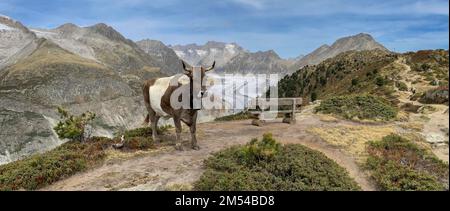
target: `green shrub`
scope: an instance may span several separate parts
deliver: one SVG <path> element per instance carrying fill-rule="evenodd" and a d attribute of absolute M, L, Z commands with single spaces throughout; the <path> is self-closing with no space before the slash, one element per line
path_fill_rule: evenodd
<path fill-rule="evenodd" d="M 120 148 L 123 150 L 132 151 L 141 150 L 154 149 L 156 148 L 155 143 L 151 137 L 147 137 L 139 136 L 138 137 L 134 137 L 126 138 L 123 144 L 123 147 Z"/>
<path fill-rule="evenodd" d="M 422 65 L 421 63 L 419 70 L 423 72 L 428 72 L 426 71 L 430 70 L 431 66 L 427 63 L 423 63 Z"/>
<path fill-rule="evenodd" d="M 144 128 L 139 128 L 126 131 L 122 133 L 116 134 L 117 136 L 118 134 L 117 138 L 120 138 L 121 135 L 124 135 L 125 138 L 145 137 L 151 137 L 152 135 L 152 131 L 151 127 L 142 127 Z M 157 128 L 157 133 L 160 134 L 164 133 L 165 132 L 169 129 L 173 127 L 169 125 L 165 125 Z"/>
<path fill-rule="evenodd" d="M 59 180 L 84 170 L 100 161 L 102 161 L 105 156 L 104 150 L 108 145 L 111 140 L 104 138 L 94 138 L 87 142 L 68 142 L 48 152 L 31 156 L 27 158 L 0 166 L 0 190 L 34 190 L 45 186 Z"/>
<path fill-rule="evenodd" d="M 419 102 L 426 104 L 447 104 L 448 106 L 449 100 L 449 87 L 447 86 L 442 86 L 437 88 L 429 90 L 422 95 L 419 100 Z"/>
<path fill-rule="evenodd" d="M 418 113 L 418 110 L 423 106 L 419 105 L 415 105 L 411 103 L 407 103 L 403 105 L 402 104 L 401 109 L 403 109 L 405 111 L 414 113 Z"/>
<path fill-rule="evenodd" d="M 398 111 L 387 103 L 381 98 L 375 96 L 369 95 L 345 95 L 343 96 L 333 97 L 325 100 L 321 102 L 319 106 L 315 108 L 315 112 L 319 112 L 327 114 L 335 114 L 343 117 L 348 119 L 352 119 L 356 117 L 360 119 L 383 120 L 390 120 L 396 117 Z"/>
<path fill-rule="evenodd" d="M 376 78 L 376 83 L 375 81 L 376 85 L 381 86 L 385 86 L 383 85 L 387 84 L 387 82 L 385 78 L 381 76 L 380 76 Z"/>
<path fill-rule="evenodd" d="M 63 139 L 67 139 L 80 141 L 84 141 L 86 137 L 85 136 L 85 129 L 88 124 L 95 118 L 95 114 L 90 112 L 83 113 L 79 116 L 72 115 L 67 111 L 60 107 L 58 107 L 58 112 L 62 121 L 58 122 L 54 129 L 59 138 Z"/>
<path fill-rule="evenodd" d="M 391 135 L 384 137 L 381 141 L 375 142 L 369 142 L 368 147 L 369 156 L 366 163 L 367 168 L 371 170 L 372 176 L 382 190 L 394 191 L 417 190 L 443 190 L 448 189 L 448 183 L 449 169 L 448 165 L 438 159 L 431 153 L 426 150 L 421 148 L 412 142 L 397 135 Z"/>
<path fill-rule="evenodd" d="M 263 161 L 267 161 L 271 159 L 280 151 L 281 145 L 274 140 L 272 136 L 272 134 L 265 134 L 264 133 L 263 138 L 260 142 L 259 140 L 255 138 L 250 141 L 246 146 L 242 147 L 242 155 L 240 156 L 244 162 L 250 165 L 252 165 L 258 162 Z"/>
<path fill-rule="evenodd" d="M 216 118 L 215 121 L 234 121 L 241 120 L 252 119 L 253 117 L 253 115 L 251 113 L 247 112 L 240 112 L 238 113 L 226 116 Z"/>
<path fill-rule="evenodd" d="M 397 88 L 401 91 L 408 91 L 408 86 L 403 82 L 399 81 L 398 80 L 395 84 Z"/>
<path fill-rule="evenodd" d="M 206 170 L 199 180 L 194 185 L 194 190 L 211 191 L 311 191 L 327 190 L 331 191 L 344 190 L 360 190 L 359 186 L 348 175 L 345 169 L 344 169 L 321 153 L 310 149 L 301 145 L 288 145 L 282 146 L 275 141 L 270 134 L 266 134 L 261 141 L 255 139 L 244 146 L 237 146 L 218 152 L 205 161 Z"/>
<path fill-rule="evenodd" d="M 316 92 L 312 92 L 311 95 L 311 102 L 313 102 L 317 100 L 318 96 Z"/>
<path fill-rule="evenodd" d="M 111 145 L 119 143 L 120 139 L 119 137 L 112 139 L 104 137 L 93 137 L 81 142 L 68 142 L 50 151 L 41 154 L 37 154 L 21 160 L 16 161 L 0 166 L 0 191 L 5 190 L 33 190 L 41 188 L 81 171 L 91 168 L 104 160 L 106 156 L 106 151 Z M 127 151 L 145 150 L 156 147 L 151 137 L 151 129 L 147 127 L 123 132 L 125 140 L 120 150 Z M 159 133 L 163 133 L 171 126 L 166 126 L 158 128 Z"/>

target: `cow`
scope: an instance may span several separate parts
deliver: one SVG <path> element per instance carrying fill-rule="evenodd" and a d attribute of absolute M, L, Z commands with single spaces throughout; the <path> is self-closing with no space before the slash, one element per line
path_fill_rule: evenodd
<path fill-rule="evenodd" d="M 185 74 L 179 74 L 169 77 L 158 78 L 145 81 L 143 85 L 143 92 L 145 104 L 148 112 L 144 122 L 147 124 L 151 121 L 152 136 L 153 140 L 158 141 L 157 132 L 157 128 L 158 120 L 162 117 L 171 117 L 173 118 L 176 131 L 176 141 L 177 143 L 175 147 L 179 150 L 183 150 L 181 143 L 181 136 L 182 127 L 181 122 L 183 122 L 190 128 L 191 138 L 191 147 L 195 150 L 201 149 L 197 143 L 196 134 L 196 126 L 198 111 L 201 109 L 198 107 L 194 107 L 192 102 L 196 99 L 203 97 L 206 92 L 206 87 L 203 83 L 206 73 L 207 72 L 214 69 L 215 65 L 215 60 L 211 66 L 207 68 L 203 67 L 194 67 L 181 60 L 181 63 Z M 178 108 L 172 106 L 171 102 L 174 92 L 185 87 L 188 91 L 190 104 L 188 108 L 184 107 Z M 200 81 L 202 87 L 195 86 L 194 77 L 200 76 L 199 80 L 195 80 L 195 82 Z M 176 98 L 177 99 L 181 99 L 181 96 Z M 195 91 L 199 93 L 193 93 Z"/>

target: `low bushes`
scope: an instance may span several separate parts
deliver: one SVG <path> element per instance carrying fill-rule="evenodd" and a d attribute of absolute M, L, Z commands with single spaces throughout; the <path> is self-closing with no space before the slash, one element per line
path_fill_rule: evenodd
<path fill-rule="evenodd" d="M 245 146 L 236 146 L 219 152 L 205 161 L 207 170 L 194 185 L 194 190 L 219 191 L 275 191 L 328 190 L 332 191 L 339 190 L 360 190 L 359 186 L 349 177 L 345 169 L 341 167 L 321 153 L 310 149 L 301 145 L 286 145 L 282 146 L 273 139 L 271 134 L 265 134 L 262 140 L 253 140 Z"/>
<path fill-rule="evenodd" d="M 427 104 L 449 104 L 449 90 L 448 86 L 441 86 L 441 87 L 434 89 L 430 90 L 426 92 L 420 97 L 419 102 Z"/>
<path fill-rule="evenodd" d="M 9 190 L 33 190 L 41 188 L 67 177 L 90 168 L 102 162 L 107 155 L 106 150 L 114 144 L 121 142 L 119 137 L 112 139 L 101 137 L 93 137 L 82 142 L 76 141 L 68 142 L 50 151 L 41 154 L 37 154 L 24 159 L 0 166 L 0 191 Z M 139 150 L 145 150 L 155 148 L 155 144 L 151 138 L 151 128 L 141 128 L 124 132 L 125 140 L 120 150 L 129 152 Z M 159 133 L 164 133 L 170 127 L 162 127 L 158 129 Z"/>
<path fill-rule="evenodd" d="M 405 111 L 414 113 L 418 113 L 420 108 L 423 106 L 419 105 L 415 105 L 411 103 L 407 103 L 403 105 L 402 104 L 401 109 L 403 109 Z"/>
<path fill-rule="evenodd" d="M 401 91 L 408 91 L 408 87 L 404 82 L 398 81 L 396 83 L 395 81 L 395 86 Z"/>
<path fill-rule="evenodd" d="M 240 112 L 238 113 L 222 117 L 219 117 L 214 120 L 216 121 L 233 121 L 242 120 L 251 119 L 254 117 L 248 112 Z"/>
<path fill-rule="evenodd" d="M 432 154 L 426 150 L 421 148 L 412 142 L 397 135 L 391 135 L 384 137 L 381 141 L 375 142 L 369 142 L 368 149 L 369 156 L 366 163 L 367 168 L 371 170 L 372 176 L 382 190 L 395 191 L 401 191 L 412 190 L 416 191 L 423 190 L 448 190 L 448 185 L 449 169 L 448 165 L 441 161 Z"/>
<path fill-rule="evenodd" d="M 105 149 L 110 141 L 109 139 L 103 138 L 94 138 L 88 142 L 72 142 L 66 143 L 46 153 L 34 155 L 25 159 L 0 166 L 0 190 L 34 190 L 45 186 L 61 179 L 67 177 L 84 170 L 102 160 L 105 156 Z"/>
<path fill-rule="evenodd" d="M 339 96 L 330 98 L 321 102 L 321 103 L 317 108 L 316 106 L 315 112 L 320 112 L 326 114 L 334 114 L 343 117 L 347 119 L 352 119 L 356 118 L 360 119 L 381 120 L 389 120 L 394 119 L 397 115 L 397 109 L 390 105 L 381 98 L 370 95 L 348 95 L 344 96 Z"/>

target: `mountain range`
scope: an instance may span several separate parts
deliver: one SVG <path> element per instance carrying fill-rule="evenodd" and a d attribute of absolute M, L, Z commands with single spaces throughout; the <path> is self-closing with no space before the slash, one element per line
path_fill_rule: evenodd
<path fill-rule="evenodd" d="M 126 38 L 113 28 L 103 23 L 82 27 L 68 23 L 52 29 L 29 28 L 17 21 L 5 16 L 0 16 L 0 128 L 0 164 L 21 158 L 27 155 L 48 150 L 61 144 L 64 140 L 58 139 L 52 128 L 56 125 L 58 118 L 55 107 L 62 106 L 76 114 L 89 110 L 97 114 L 96 127 L 93 135 L 111 136 L 113 132 L 125 128 L 134 128 L 140 126 L 144 117 L 145 109 L 141 95 L 141 84 L 145 79 L 182 73 L 180 58 L 194 65 L 210 65 L 214 59 L 217 63 L 216 73 L 276 73 L 284 75 L 289 74 L 307 65 L 312 65 L 345 51 L 378 49 L 388 51 L 368 34 L 362 34 L 340 39 L 330 46 L 324 46 L 308 55 L 294 59 L 282 59 L 275 51 L 251 52 L 235 43 L 208 42 L 204 45 L 193 44 L 168 46 L 159 41 L 147 39 L 135 42 Z"/>
<path fill-rule="evenodd" d="M 223 43 L 210 41 L 203 45 L 191 44 L 170 46 L 180 58 L 195 65 L 208 65 L 215 59 L 217 63 L 217 72 L 221 72 L 234 73 L 238 72 L 243 74 L 250 73 L 277 73 L 283 75 L 290 74 L 299 69 L 307 65 L 315 65 L 329 58 L 331 58 L 341 53 L 349 51 L 356 51 L 373 50 L 377 49 L 388 52 L 389 50 L 379 43 L 369 34 L 361 33 L 353 36 L 340 38 L 330 46 L 325 44 L 321 46 L 312 52 L 306 55 L 299 55 L 298 57 L 289 59 L 282 59 L 275 51 L 271 50 L 267 51 L 251 52 L 234 43 Z"/>

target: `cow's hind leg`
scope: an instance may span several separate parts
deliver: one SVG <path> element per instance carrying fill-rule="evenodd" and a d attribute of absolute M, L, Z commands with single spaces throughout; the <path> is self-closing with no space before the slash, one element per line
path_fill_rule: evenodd
<path fill-rule="evenodd" d="M 181 141 L 181 136 L 182 128 L 181 121 L 179 117 L 174 117 L 174 122 L 176 129 L 176 144 L 175 148 L 178 150 L 183 150 L 182 144 Z"/>
<path fill-rule="evenodd" d="M 159 120 L 161 118 L 155 114 L 156 115 L 151 116 L 151 124 L 152 134 L 152 138 L 154 142 L 159 142 L 160 140 L 157 133 L 158 125 L 157 127 L 158 123 Z"/>

